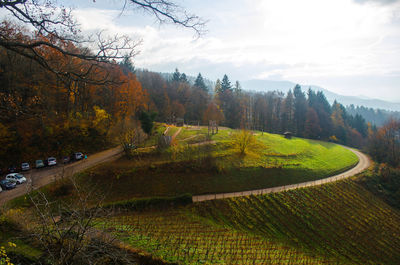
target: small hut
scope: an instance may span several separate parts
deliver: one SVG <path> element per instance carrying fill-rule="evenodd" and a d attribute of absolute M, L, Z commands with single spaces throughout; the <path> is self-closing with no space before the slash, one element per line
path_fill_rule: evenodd
<path fill-rule="evenodd" d="M 184 126 L 184 119 L 182 118 L 176 118 L 176 126 L 180 127 Z"/>
<path fill-rule="evenodd" d="M 292 133 L 288 131 L 287 131 L 283 133 L 284 137 L 287 139 L 291 139 L 292 137 Z"/>

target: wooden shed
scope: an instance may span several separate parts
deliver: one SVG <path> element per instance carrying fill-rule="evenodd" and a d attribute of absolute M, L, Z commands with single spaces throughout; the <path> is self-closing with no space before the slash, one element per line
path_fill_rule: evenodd
<path fill-rule="evenodd" d="M 288 131 L 287 131 L 283 133 L 284 137 L 287 139 L 291 139 L 292 137 L 292 133 Z"/>
<path fill-rule="evenodd" d="M 176 126 L 180 127 L 184 126 L 184 119 L 182 118 L 176 118 Z"/>

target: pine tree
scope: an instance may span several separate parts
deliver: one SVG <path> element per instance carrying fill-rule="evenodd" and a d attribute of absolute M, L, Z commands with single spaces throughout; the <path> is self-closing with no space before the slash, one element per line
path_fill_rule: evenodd
<path fill-rule="evenodd" d="M 188 82 L 187 77 L 185 73 L 182 73 L 179 79 L 180 82 L 187 83 Z"/>
<path fill-rule="evenodd" d="M 231 84 L 227 75 L 225 74 L 222 80 L 221 87 L 221 92 L 226 92 L 224 91 L 232 90 L 232 88 Z"/>
<path fill-rule="evenodd" d="M 306 117 L 307 105 L 307 101 L 305 96 L 301 89 L 300 85 L 297 84 L 295 87 L 293 92 L 294 96 L 294 119 L 296 127 L 296 134 L 300 136 L 302 136 L 304 132 L 304 128 Z"/>
<path fill-rule="evenodd" d="M 199 73 L 195 81 L 194 86 L 202 90 L 207 91 L 208 91 L 207 86 L 206 86 L 203 78 L 201 74 L 202 73 Z"/>
<path fill-rule="evenodd" d="M 238 96 L 241 92 L 242 91 L 241 86 L 238 80 L 237 82 L 236 80 L 233 90 L 236 96 Z"/>
<path fill-rule="evenodd" d="M 178 69 L 176 68 L 174 73 L 173 74 L 172 81 L 179 82 L 181 78 L 181 75 Z"/>

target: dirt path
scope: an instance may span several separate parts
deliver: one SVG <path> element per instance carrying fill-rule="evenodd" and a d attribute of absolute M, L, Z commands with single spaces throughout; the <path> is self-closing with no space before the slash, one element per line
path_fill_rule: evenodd
<path fill-rule="evenodd" d="M 327 183 L 336 181 L 350 177 L 362 172 L 366 169 L 371 166 L 371 160 L 364 154 L 358 151 L 348 147 L 344 146 L 342 147 L 348 149 L 357 155 L 359 161 L 357 165 L 351 169 L 347 171 L 337 175 L 323 179 L 295 184 L 289 185 L 270 188 L 262 189 L 247 191 L 227 193 L 214 194 L 204 195 L 197 195 L 192 197 L 193 202 L 207 201 L 210 200 L 229 198 L 236 197 L 265 194 L 290 190 L 300 188 L 321 185 Z"/>
<path fill-rule="evenodd" d="M 182 127 L 180 127 L 174 134 L 172 137 L 172 139 L 175 139 L 179 134 L 182 130 Z"/>
<path fill-rule="evenodd" d="M 62 177 L 67 177 L 71 176 L 76 173 L 103 162 L 114 160 L 118 158 L 122 155 L 122 147 L 117 147 L 97 153 L 90 156 L 85 160 L 65 165 L 59 165 L 55 167 L 36 170 L 37 169 L 33 169 L 26 173 L 23 173 L 27 179 L 26 183 L 19 185 L 13 190 L 4 191 L 0 193 L 0 206 L 4 205 L 8 201 L 25 194 L 31 189 L 36 189 L 40 187 L 44 186 Z"/>

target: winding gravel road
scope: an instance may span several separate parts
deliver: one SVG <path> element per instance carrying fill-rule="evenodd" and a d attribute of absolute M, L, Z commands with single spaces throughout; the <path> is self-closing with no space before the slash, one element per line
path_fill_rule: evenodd
<path fill-rule="evenodd" d="M 22 173 L 27 177 L 28 182 L 18 185 L 16 189 L 0 192 L 0 206 L 3 206 L 8 201 L 27 193 L 32 189 L 36 189 L 63 177 L 68 177 L 74 174 L 101 163 L 114 160 L 118 158 L 122 155 L 122 147 L 116 147 L 90 156 L 85 160 L 65 165 L 59 165 L 55 167 L 47 168 L 39 170 L 33 169 L 26 173 Z M 358 164 L 351 169 L 338 175 L 319 180 L 271 188 L 262 189 L 247 191 L 227 193 L 200 195 L 193 196 L 193 202 L 244 196 L 265 194 L 274 192 L 278 192 L 288 190 L 299 188 L 319 185 L 335 181 L 353 176 L 367 169 L 371 164 L 370 159 L 364 154 L 351 148 L 343 146 L 353 152 L 358 156 L 359 160 Z M 213 143 L 211 142 L 206 142 L 204 143 L 197 143 L 196 145 Z M 174 135 L 175 137 L 180 131 Z"/>
<path fill-rule="evenodd" d="M 122 147 L 117 147 L 97 153 L 90 156 L 85 160 L 81 160 L 70 164 L 62 165 L 58 165 L 54 167 L 49 167 L 41 169 L 33 169 L 29 171 L 22 174 L 27 178 L 27 182 L 19 185 L 14 189 L 0 192 L 0 206 L 3 206 L 6 202 L 15 198 L 23 195 L 27 193 L 32 189 L 36 189 L 40 187 L 44 186 L 54 181 L 63 177 L 68 177 L 78 172 L 80 172 L 88 168 L 107 161 L 111 161 L 119 158 L 122 154 Z"/>
<path fill-rule="evenodd" d="M 337 175 L 330 177 L 318 180 L 289 185 L 270 188 L 254 190 L 238 192 L 226 193 L 213 194 L 201 195 L 196 195 L 192 197 L 193 202 L 198 202 L 219 199 L 238 197 L 245 196 L 266 194 L 271 193 L 285 191 L 300 188 L 321 185 L 327 183 L 336 181 L 350 177 L 356 175 L 360 173 L 371 166 L 371 160 L 364 154 L 354 149 L 345 146 L 341 146 L 356 154 L 359 159 L 359 161 L 357 165 L 349 170 Z"/>

